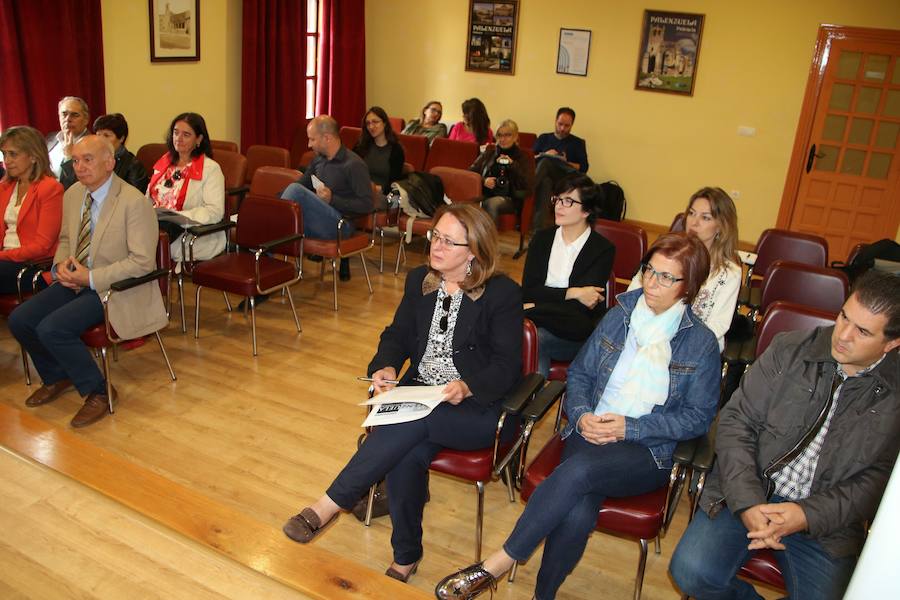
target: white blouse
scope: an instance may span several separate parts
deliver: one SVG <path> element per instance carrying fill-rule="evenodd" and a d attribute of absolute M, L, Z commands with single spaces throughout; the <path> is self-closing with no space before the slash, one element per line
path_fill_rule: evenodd
<path fill-rule="evenodd" d="M 549 258 L 545 286 L 553 288 L 568 288 L 570 276 L 576 260 L 591 233 L 591 228 L 587 227 L 583 233 L 571 243 L 567 244 L 564 240 L 562 234 L 562 227 L 557 227 Z"/>
<path fill-rule="evenodd" d="M 21 245 L 19 237 L 17 233 L 17 223 L 21 205 L 16 205 L 17 197 L 18 183 L 17 182 L 12 191 L 4 216 L 6 227 L 4 238 L 1 248 L 5 250 L 19 248 Z"/>

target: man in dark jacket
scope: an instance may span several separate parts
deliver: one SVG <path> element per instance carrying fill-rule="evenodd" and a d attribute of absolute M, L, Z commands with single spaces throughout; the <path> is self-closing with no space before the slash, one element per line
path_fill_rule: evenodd
<path fill-rule="evenodd" d="M 900 359 L 896 350 L 900 344 L 900 277 L 872 271 L 861 277 L 833 327 L 780 334 L 752 367 L 720 415 L 716 441 L 717 460 L 700 500 L 700 510 L 681 540 L 670 565 L 671 574 L 683 592 L 700 600 L 760 598 L 751 585 L 734 577 L 752 550 L 766 548 L 774 550 L 791 598 L 842 598 L 864 541 L 866 521 L 872 521 L 900 448 Z"/>

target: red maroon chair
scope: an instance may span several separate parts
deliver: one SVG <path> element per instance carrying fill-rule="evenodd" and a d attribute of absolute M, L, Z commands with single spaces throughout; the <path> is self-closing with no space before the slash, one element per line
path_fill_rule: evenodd
<path fill-rule="evenodd" d="M 416 136 L 397 133 L 398 140 L 404 150 L 405 162 L 410 164 L 415 171 L 423 171 L 425 167 L 426 158 L 428 151 L 428 139 L 424 136 Z"/>
<path fill-rule="evenodd" d="M 615 294 L 626 291 L 648 248 L 648 244 L 646 231 L 639 227 L 631 224 L 603 219 L 596 219 L 594 223 L 594 230 L 601 234 L 616 247 L 613 269 L 619 278 L 615 287 Z"/>
<path fill-rule="evenodd" d="M 838 270 L 782 260 L 778 260 L 770 265 L 763 280 L 759 310 L 763 313 L 771 303 L 778 300 L 783 300 L 834 313 L 839 312 L 849 294 L 849 282 L 846 275 Z"/>
<path fill-rule="evenodd" d="M 476 173 L 467 170 L 448 167 L 434 167 L 430 172 L 441 179 L 445 195 L 454 203 L 475 203 L 481 198 L 481 176 Z M 395 268 L 395 275 L 399 273 L 400 262 L 405 253 L 406 235 L 408 228 L 413 235 L 424 236 L 434 225 L 434 219 L 413 218 L 402 212 L 398 218 L 398 225 L 401 236 Z"/>
<path fill-rule="evenodd" d="M 514 491 L 515 476 L 511 468 L 512 458 L 521 445 L 521 435 L 514 436 L 507 441 L 500 438 L 506 419 L 516 417 L 525 405 L 538 391 L 544 383 L 543 377 L 536 373 L 537 367 L 537 329 L 530 320 L 525 319 L 523 325 L 522 366 L 524 381 L 503 403 L 503 411 L 499 418 L 493 445 L 484 449 L 469 451 L 446 449 L 440 451 L 431 462 L 430 470 L 474 483 L 477 494 L 476 532 L 476 562 L 481 560 L 484 495 L 484 485 L 503 474 L 507 487 L 510 502 L 515 502 Z M 371 486 L 365 524 L 370 523 L 375 486 Z"/>
<path fill-rule="evenodd" d="M 451 140 L 447 138 L 435 138 L 430 147 L 427 155 L 424 170 L 429 172 L 435 167 L 451 167 L 465 170 L 469 168 L 477 157 L 479 152 L 479 146 L 474 143 Z"/>
<path fill-rule="evenodd" d="M 88 347 L 100 352 L 103 370 L 106 381 L 110 413 L 114 413 L 112 389 L 112 381 L 109 366 L 108 348 L 112 348 L 115 357 L 120 344 L 126 350 L 143 345 L 148 336 L 132 340 L 120 338 L 110 323 L 107 304 L 114 293 L 122 292 L 155 280 L 158 282 L 165 306 L 169 307 L 169 294 L 171 271 L 170 245 L 168 235 L 163 231 L 159 231 L 156 262 L 158 268 L 147 275 L 132 278 L 113 283 L 107 293 L 101 298 L 104 314 L 104 322 L 87 329 L 81 336 L 82 342 Z M 155 331 L 154 335 L 166 364 L 172 381 L 177 380 L 159 332 Z"/>
<path fill-rule="evenodd" d="M 219 140 L 214 140 L 210 139 L 210 143 L 215 155 L 216 151 L 222 150 L 237 153 L 239 153 L 239 148 L 237 143 L 231 141 Z"/>
<path fill-rule="evenodd" d="M 257 356 L 255 296 L 285 290 L 290 304 L 297 331 L 302 331 L 289 287 L 301 279 L 299 261 L 303 253 L 302 217 L 299 205 L 293 202 L 257 196 L 249 196 L 242 205 L 237 220 L 236 240 L 239 251 L 222 255 L 196 265 L 191 275 L 196 288 L 194 338 L 199 338 L 200 297 L 203 286 L 246 297 L 251 319 L 252 356 Z M 218 225 L 224 230 L 230 229 L 235 223 L 229 222 Z M 280 260 L 269 254 L 281 254 L 294 260 Z"/>
<path fill-rule="evenodd" d="M 257 169 L 263 166 L 272 166 L 286 168 L 290 168 L 291 164 L 290 152 L 287 149 L 274 146 L 262 145 L 252 145 L 247 150 L 246 157 L 247 163 L 245 184 L 250 185 Z"/>
<path fill-rule="evenodd" d="M 518 135 L 518 146 L 523 149 L 533 154 L 532 150 L 537 139 L 537 135 L 533 133 L 520 131 Z"/>
<path fill-rule="evenodd" d="M 669 229 L 669 232 L 685 232 L 685 213 L 679 212 L 674 217 Z"/>
<path fill-rule="evenodd" d="M 136 154 L 136 158 L 143 166 L 148 175 L 152 175 L 154 171 L 153 166 L 168 150 L 166 143 L 149 143 L 140 147 Z M 140 191 L 145 192 L 145 190 Z"/>
<path fill-rule="evenodd" d="M 389 117 L 388 119 L 394 132 L 398 134 L 404 130 L 405 124 L 405 119 L 398 117 Z"/>
<path fill-rule="evenodd" d="M 782 259 L 825 268 L 828 254 L 827 240 L 819 236 L 779 229 L 767 229 L 761 235 L 755 247 L 756 258 L 753 265 L 749 265 L 744 288 L 739 292 L 738 304 L 755 308 L 759 307 L 761 282 L 770 265 L 777 260 Z"/>
<path fill-rule="evenodd" d="M 32 279 L 32 291 L 38 279 L 44 270 L 48 269 L 52 265 L 53 257 L 48 257 L 43 259 L 32 261 L 17 272 L 17 292 L 13 294 L 4 294 L 0 295 L 0 316 L 8 318 L 12 311 L 32 296 L 32 292 L 23 292 L 21 282 L 26 272 L 30 270 L 34 270 L 34 275 Z M 22 359 L 24 372 L 27 385 L 31 385 L 30 369 L 27 354 L 24 349 L 20 345 L 20 351 Z"/>
<path fill-rule="evenodd" d="M 352 127 L 344 126 L 340 128 L 339 134 L 341 141 L 345 147 L 352 150 L 359 140 L 362 132 L 361 128 L 357 127 Z"/>

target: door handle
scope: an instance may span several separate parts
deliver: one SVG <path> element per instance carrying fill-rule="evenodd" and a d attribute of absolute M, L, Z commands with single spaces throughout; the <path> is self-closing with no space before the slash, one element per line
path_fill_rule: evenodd
<path fill-rule="evenodd" d="M 824 153 L 816 153 L 816 144 L 813 144 L 810 149 L 806 165 L 806 173 L 810 172 L 812 168 L 814 158 L 823 158 L 827 155 Z"/>

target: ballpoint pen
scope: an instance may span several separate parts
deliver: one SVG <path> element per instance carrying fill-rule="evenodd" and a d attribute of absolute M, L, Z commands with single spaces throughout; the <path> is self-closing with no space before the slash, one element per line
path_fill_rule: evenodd
<path fill-rule="evenodd" d="M 384 379 L 386 380 L 382 380 L 382 383 L 395 385 L 399 384 L 399 380 L 392 380 Z M 374 379 L 370 377 L 363 377 L 361 376 L 356 378 L 358 379 L 356 380 L 370 382 L 374 382 Z"/>

